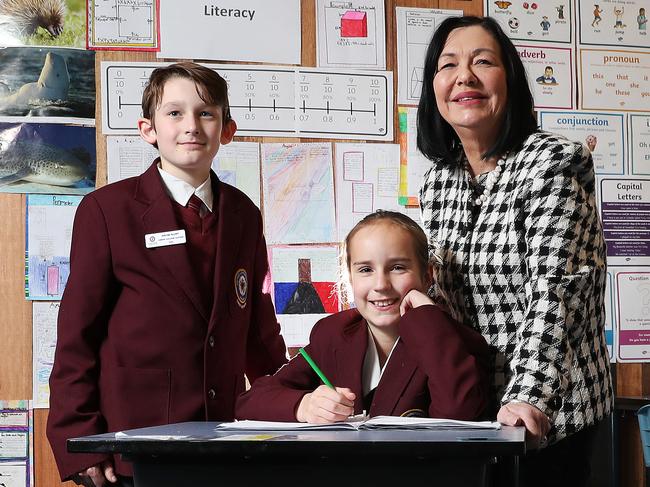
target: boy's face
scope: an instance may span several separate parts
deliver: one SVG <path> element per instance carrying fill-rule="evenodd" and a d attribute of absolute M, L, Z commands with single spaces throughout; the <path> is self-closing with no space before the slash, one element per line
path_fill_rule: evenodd
<path fill-rule="evenodd" d="M 545 71 L 545 75 L 548 79 L 549 78 L 553 76 L 553 69 L 551 68 L 546 68 Z"/>
<path fill-rule="evenodd" d="M 168 80 L 165 84 L 162 98 L 153 115 L 154 120 L 142 119 L 138 120 L 138 128 L 143 139 L 151 144 L 157 144 L 160 155 L 162 169 L 191 184 L 197 186 L 207 179 L 213 159 L 217 153 L 221 144 L 226 144 L 231 141 L 236 129 L 236 123 L 231 120 L 223 124 L 221 107 L 207 104 L 201 99 L 193 80 L 177 77 Z"/>

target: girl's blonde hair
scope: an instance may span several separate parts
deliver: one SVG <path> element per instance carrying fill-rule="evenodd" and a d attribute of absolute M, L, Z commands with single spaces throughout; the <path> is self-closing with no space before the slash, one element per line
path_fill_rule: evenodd
<path fill-rule="evenodd" d="M 399 227 L 407 231 L 411 237 L 418 267 L 423 278 L 428 275 L 430 263 L 427 238 L 422 228 L 412 219 L 406 215 L 393 211 L 380 209 L 366 216 L 353 227 L 341 244 L 341 250 L 339 256 L 339 277 L 337 283 L 337 291 L 339 295 L 339 299 L 341 303 L 348 303 L 352 301 L 352 294 L 349 277 L 351 260 L 350 251 L 350 244 L 354 236 L 363 228 L 381 223 L 390 223 Z"/>

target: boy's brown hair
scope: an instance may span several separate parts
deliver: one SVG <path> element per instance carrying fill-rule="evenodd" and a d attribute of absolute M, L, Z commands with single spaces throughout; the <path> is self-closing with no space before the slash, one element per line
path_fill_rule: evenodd
<path fill-rule="evenodd" d="M 144 90 L 142 98 L 142 107 L 143 117 L 150 120 L 155 128 L 154 115 L 156 108 L 161 102 L 165 85 L 168 80 L 174 78 L 184 78 L 194 82 L 199 97 L 207 104 L 222 107 L 222 119 L 224 124 L 231 119 L 228 97 L 228 90 L 226 81 L 217 73 L 211 69 L 192 62 L 181 62 L 154 69 L 151 74 L 147 85 Z"/>

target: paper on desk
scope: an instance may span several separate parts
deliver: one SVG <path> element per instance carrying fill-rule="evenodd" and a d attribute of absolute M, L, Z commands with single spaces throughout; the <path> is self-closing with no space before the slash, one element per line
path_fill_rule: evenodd
<path fill-rule="evenodd" d="M 378 416 L 370 419 L 323 424 L 292 422 L 274 422 L 246 420 L 229 423 L 222 423 L 216 426 L 216 430 L 247 430 L 270 431 L 305 430 L 357 430 L 402 429 L 412 430 L 419 429 L 435 430 L 442 429 L 500 429 L 501 424 L 497 422 L 483 421 L 464 421 L 447 419 L 406 417 Z"/>

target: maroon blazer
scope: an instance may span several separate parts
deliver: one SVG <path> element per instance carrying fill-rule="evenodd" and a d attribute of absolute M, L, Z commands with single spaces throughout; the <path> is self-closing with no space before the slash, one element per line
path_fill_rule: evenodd
<path fill-rule="evenodd" d="M 419 413 L 424 416 L 468 420 L 476 419 L 487 405 L 488 383 L 488 347 L 483 337 L 475 331 L 454 321 L 436 306 L 429 305 L 410 310 L 400 320 L 399 329 L 401 338 L 392 353 L 375 392 L 369 412 L 370 416 L 387 415 L 398 416 L 408 413 Z M 355 309 L 332 315 L 319 321 L 312 330 L 307 351 L 330 381 L 337 387 L 346 387 L 356 394 L 354 409 L 355 414 L 361 413 L 363 408 L 362 370 L 369 334 L 366 322 Z M 240 419 L 295 421 L 297 408 L 303 396 L 317 388 L 322 383 L 301 355 L 297 355 L 274 375 L 260 378 L 237 400 L 236 417 Z"/>
<path fill-rule="evenodd" d="M 206 308 L 185 244 L 146 249 L 144 235 L 181 229 L 155 163 L 142 175 L 100 188 L 84 197 L 76 212 L 71 249 L 71 271 L 61 303 L 54 365 L 50 379 L 50 408 L 47 431 L 62 480 L 109 457 L 103 454 L 67 454 L 65 442 L 67 438 L 191 420 L 233 420 L 236 397 L 245 389 L 244 372 L 251 380 L 276 371 L 286 360 L 286 352 L 269 293 L 262 291 L 268 265 L 260 212 L 244 194 L 211 175 L 218 208 L 218 228 L 213 305 L 210 313 Z M 131 467 L 116 458 L 117 473 L 131 475 Z"/>

